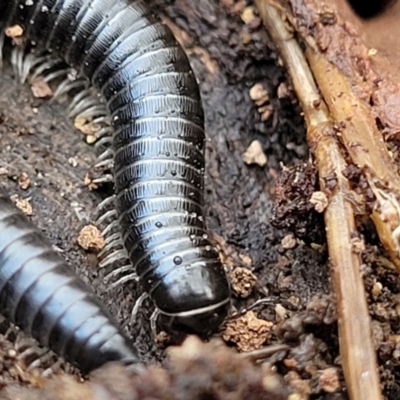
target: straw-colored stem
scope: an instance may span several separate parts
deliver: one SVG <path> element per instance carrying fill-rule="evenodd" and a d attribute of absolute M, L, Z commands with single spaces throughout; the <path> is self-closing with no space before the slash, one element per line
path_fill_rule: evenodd
<path fill-rule="evenodd" d="M 321 188 L 324 189 L 324 178 L 335 175 L 338 183 L 329 196 L 329 204 L 324 213 L 331 268 L 332 281 L 337 303 L 341 359 L 350 400 L 377 400 L 382 399 L 375 352 L 372 341 L 370 321 L 363 282 L 360 271 L 360 258 L 352 245 L 352 238 L 356 228 L 352 206 L 346 199 L 350 189 L 347 179 L 342 174 L 346 164 L 340 150 L 328 107 L 320 95 L 304 55 L 295 39 L 287 30 L 280 13 L 267 0 L 255 0 L 265 24 L 283 59 L 302 107 L 307 126 L 307 139 L 317 161 Z"/>
<path fill-rule="evenodd" d="M 333 117 L 337 121 L 340 128 L 341 139 L 354 163 L 365 172 L 367 180 L 377 199 L 377 207 L 371 216 L 373 220 L 382 243 L 388 252 L 392 261 L 400 273 L 400 263 L 399 252 L 400 248 L 398 231 L 400 222 L 400 181 L 388 151 L 381 133 L 378 129 L 374 118 L 366 103 L 355 95 L 347 78 L 331 63 L 321 54 L 307 47 L 306 54 L 314 74 L 315 78 Z"/>

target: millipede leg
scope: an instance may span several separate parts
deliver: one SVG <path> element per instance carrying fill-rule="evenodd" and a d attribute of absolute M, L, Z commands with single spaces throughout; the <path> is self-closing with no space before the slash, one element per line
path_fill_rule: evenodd
<path fill-rule="evenodd" d="M 131 313 L 131 323 L 135 321 L 140 307 L 141 307 L 144 301 L 144 300 L 148 298 L 148 294 L 144 292 L 136 301 Z"/>
<path fill-rule="evenodd" d="M 158 334 L 157 329 L 157 320 L 160 313 L 159 309 L 156 308 L 153 312 L 150 318 L 150 322 L 151 332 L 153 339 L 154 340 L 156 340 Z"/>

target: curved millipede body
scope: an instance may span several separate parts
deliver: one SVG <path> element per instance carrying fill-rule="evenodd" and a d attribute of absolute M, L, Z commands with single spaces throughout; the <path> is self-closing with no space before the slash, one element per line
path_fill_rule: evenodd
<path fill-rule="evenodd" d="M 128 342 L 117 326 L 110 318 L 104 308 L 82 281 L 77 278 L 71 269 L 44 239 L 37 229 L 33 226 L 11 202 L 4 191 L 0 189 L 0 310 L 3 315 L 41 343 L 80 368 L 83 372 L 87 372 L 109 361 L 120 360 L 129 363 L 135 363 L 139 361 L 131 349 Z"/>
<path fill-rule="evenodd" d="M 102 94 L 112 121 L 113 137 L 115 200 L 123 243 L 133 267 L 146 291 L 163 316 L 184 329 L 201 333 L 216 330 L 227 314 L 230 303 L 230 290 L 227 278 L 216 251 L 208 239 L 203 213 L 204 163 L 204 117 L 197 83 L 185 53 L 176 41 L 170 30 L 153 15 L 143 1 L 113 0 L 2 0 L 0 7 L 0 24 L 3 17 L 3 26 L 22 25 L 26 39 L 38 47 L 51 51 L 89 80 Z"/>

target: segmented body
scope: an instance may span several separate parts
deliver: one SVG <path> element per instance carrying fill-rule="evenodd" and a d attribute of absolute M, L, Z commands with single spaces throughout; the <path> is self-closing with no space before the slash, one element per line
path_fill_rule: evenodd
<path fill-rule="evenodd" d="M 125 337 L 87 286 L 75 276 L 71 269 L 44 239 L 38 231 L 11 202 L 4 191 L 0 189 L 0 309 L 2 314 L 41 343 L 77 366 L 83 371 L 87 372 L 109 361 L 120 360 L 134 364 L 139 361 Z"/>
<path fill-rule="evenodd" d="M 22 25 L 25 37 L 36 46 L 53 52 L 90 81 L 104 97 L 111 117 L 113 133 L 112 141 L 116 206 L 123 243 L 142 285 L 162 314 L 178 325 L 195 332 L 215 331 L 226 316 L 230 301 L 229 284 L 216 250 L 208 240 L 203 213 L 204 163 L 204 118 L 197 82 L 184 52 L 178 44 L 169 29 L 154 16 L 143 1 L 111 0 L 3 0 L 0 6 L 0 18 L 5 17 L 5 26 Z"/>

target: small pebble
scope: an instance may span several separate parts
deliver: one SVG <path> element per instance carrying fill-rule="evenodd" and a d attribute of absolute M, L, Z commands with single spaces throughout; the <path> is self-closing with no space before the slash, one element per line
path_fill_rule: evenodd
<path fill-rule="evenodd" d="M 247 149 L 245 153 L 243 155 L 243 160 L 247 165 L 255 164 L 259 165 L 261 167 L 265 166 L 267 162 L 267 158 L 264 152 L 263 151 L 261 144 L 258 140 L 254 140 Z"/>
<path fill-rule="evenodd" d="M 284 249 L 291 249 L 297 246 L 297 242 L 295 238 L 292 234 L 288 234 L 282 239 L 281 244 Z"/>

